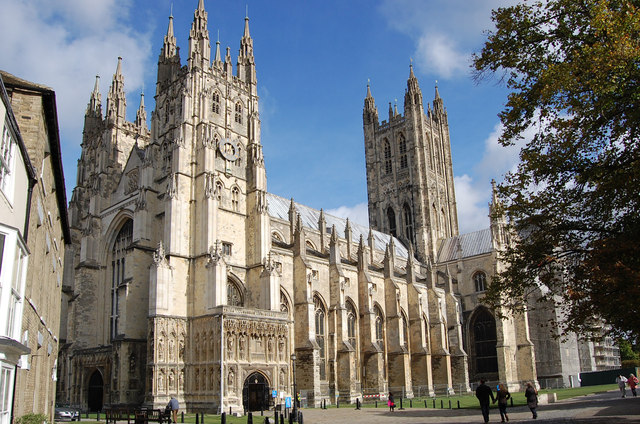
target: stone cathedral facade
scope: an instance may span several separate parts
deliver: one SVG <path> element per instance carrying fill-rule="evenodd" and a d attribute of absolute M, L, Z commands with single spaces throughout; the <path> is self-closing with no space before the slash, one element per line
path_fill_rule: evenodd
<path fill-rule="evenodd" d="M 77 181 L 69 207 L 73 244 L 67 248 L 65 283 L 69 292 L 67 328 L 58 366 L 58 400 L 97 411 L 106 405 L 164 405 L 173 394 L 188 411 L 257 410 L 270 404 L 272 389 L 287 396 L 293 393 L 294 362 L 297 389 L 307 405 L 354 400 L 362 395 L 396 393 L 407 397 L 470 391 L 470 381 L 482 377 L 506 382 L 513 388 L 536 378 L 536 356 L 525 315 L 499 321 L 481 304 L 482 292 L 499 266 L 496 253 L 510 237 L 502 220 L 493 219 L 490 229 L 459 236 L 447 115 L 438 92 L 425 111 L 420 84 L 410 69 L 403 115 L 390 108 L 388 120 L 381 122 L 369 86 L 363 109 L 370 229 L 269 193 L 261 141 L 256 66 L 247 17 L 234 70 L 229 47 L 222 57 L 218 41 L 212 51 L 203 0 L 199 0 L 190 32 L 186 64 L 182 64 L 171 17 L 158 62 L 156 100 L 149 126 L 142 96 L 134 122 L 127 121 L 124 82 L 120 58 L 104 106 L 97 82 L 87 107 Z"/>

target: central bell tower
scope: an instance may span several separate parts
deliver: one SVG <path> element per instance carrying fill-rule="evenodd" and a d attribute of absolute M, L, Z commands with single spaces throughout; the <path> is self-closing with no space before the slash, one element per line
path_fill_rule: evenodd
<path fill-rule="evenodd" d="M 411 66 L 404 99 L 404 116 L 399 113 L 396 105 L 389 104 L 388 120 L 380 122 L 376 105 L 369 84 L 364 102 L 363 120 L 367 177 L 369 221 L 372 228 L 396 236 L 408 246 L 413 246 L 417 256 L 423 262 L 433 262 L 437 255 L 439 244 L 443 239 L 458 235 L 458 225 L 447 114 L 436 85 L 433 104 L 424 109 L 422 93 Z"/>

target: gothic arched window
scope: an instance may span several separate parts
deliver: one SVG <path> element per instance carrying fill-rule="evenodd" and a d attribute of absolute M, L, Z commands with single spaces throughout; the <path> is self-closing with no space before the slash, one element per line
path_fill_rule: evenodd
<path fill-rule="evenodd" d="M 400 167 L 401 169 L 405 169 L 408 167 L 407 150 L 406 140 L 405 140 L 403 135 L 401 133 L 400 138 L 399 144 L 400 162 Z"/>
<path fill-rule="evenodd" d="M 388 140 L 384 139 L 384 145 L 385 173 L 389 175 L 392 171 L 391 152 L 391 148 Z"/>
<path fill-rule="evenodd" d="M 125 276 L 126 254 L 132 241 L 133 223 L 132 219 L 127 219 L 119 231 L 114 242 L 111 253 L 111 276 L 112 276 L 111 291 L 110 335 L 112 341 L 118 336 L 119 314 L 120 316 L 119 289 L 124 282 Z"/>
<path fill-rule="evenodd" d="M 389 227 L 389 231 L 391 235 L 395 237 L 396 235 L 396 217 L 393 208 L 389 207 L 387 210 L 387 215 Z"/>
<path fill-rule="evenodd" d="M 486 275 L 483 271 L 478 271 L 473 275 L 473 279 L 476 293 L 477 292 L 482 292 L 486 291 Z"/>
<path fill-rule="evenodd" d="M 289 315 L 289 311 L 290 309 L 288 300 L 285 294 L 281 290 L 280 297 L 280 311 L 282 312 L 286 312 L 288 316 Z"/>
<path fill-rule="evenodd" d="M 403 209 L 404 220 L 405 226 L 405 234 L 408 239 L 415 245 L 415 236 L 413 228 L 413 219 L 411 209 L 408 204 L 405 203 Z"/>
<path fill-rule="evenodd" d="M 231 280 L 227 280 L 227 305 L 233 306 L 237 306 L 241 307 L 245 305 L 244 304 L 242 293 L 240 289 L 236 283 Z"/>
<path fill-rule="evenodd" d="M 235 122 L 239 124 L 242 124 L 242 117 L 243 107 L 241 102 L 237 102 L 235 105 Z"/>
<path fill-rule="evenodd" d="M 376 342 L 380 348 L 384 349 L 384 320 L 382 312 L 377 305 L 375 308 L 375 332 Z"/>
<path fill-rule="evenodd" d="M 326 311 L 323 303 L 318 296 L 314 296 L 315 322 L 316 341 L 319 347 L 319 362 L 320 380 L 327 380 L 326 369 L 326 330 L 325 332 L 326 324 L 325 322 L 326 318 Z"/>
<path fill-rule="evenodd" d="M 232 210 L 236 212 L 240 211 L 239 210 L 239 190 L 236 186 L 232 190 Z"/>
<path fill-rule="evenodd" d="M 216 184 L 216 193 L 217 201 L 220 202 L 221 202 L 222 198 L 223 185 L 222 184 L 219 180 Z"/>
<path fill-rule="evenodd" d="M 402 335 L 401 345 L 406 349 L 408 349 L 409 345 L 409 339 L 408 322 L 405 314 L 402 311 L 402 331 L 401 335 Z"/>
<path fill-rule="evenodd" d="M 347 316 L 347 337 L 349 342 L 353 348 L 357 349 L 357 317 L 356 313 L 355 308 L 351 302 L 346 302 Z"/>
<path fill-rule="evenodd" d="M 498 373 L 497 350 L 497 334 L 495 318 L 492 315 L 486 308 L 480 307 L 472 319 L 472 335 L 473 356 L 475 356 L 475 363 L 476 373 Z"/>
<path fill-rule="evenodd" d="M 214 91 L 212 98 L 212 111 L 216 114 L 220 114 L 220 94 L 216 91 Z"/>

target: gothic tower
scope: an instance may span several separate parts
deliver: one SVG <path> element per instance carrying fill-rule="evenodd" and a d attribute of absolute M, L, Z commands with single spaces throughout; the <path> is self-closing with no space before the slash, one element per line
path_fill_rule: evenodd
<path fill-rule="evenodd" d="M 388 121 L 379 122 L 377 109 L 369 84 L 364 104 L 363 116 L 369 211 L 369 220 L 372 228 L 394 235 L 408 245 L 413 245 L 419 260 L 434 262 L 440 241 L 458 234 L 458 226 L 447 115 L 436 86 L 433 108 L 429 105 L 425 113 L 421 90 L 411 65 L 404 101 L 404 117 L 389 102 L 389 114 Z"/>

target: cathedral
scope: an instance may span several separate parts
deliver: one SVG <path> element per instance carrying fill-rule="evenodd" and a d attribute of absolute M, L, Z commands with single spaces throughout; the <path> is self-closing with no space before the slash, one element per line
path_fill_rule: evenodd
<path fill-rule="evenodd" d="M 402 114 L 390 107 L 388 119 L 381 121 L 369 85 L 364 99 L 363 118 L 370 227 L 365 227 L 268 192 L 265 162 L 262 151 L 256 65 L 247 17 L 234 70 L 229 47 L 223 57 L 218 41 L 212 51 L 203 0 L 199 0 L 189 35 L 186 64 L 182 64 L 171 17 L 158 61 L 155 107 L 148 128 L 143 96 L 133 122 L 126 120 L 126 102 L 120 57 L 104 106 L 97 82 L 87 107 L 76 184 L 69 206 L 72 241 L 66 252 L 67 328 L 61 339 L 58 369 L 58 400 L 95 411 L 107 405 L 142 405 L 163 407 L 173 395 L 187 411 L 260 410 L 298 391 L 305 405 L 353 401 L 365 395 L 427 396 L 445 393 L 465 393 L 481 377 L 519 388 L 527 381 L 537 382 L 539 363 L 527 313 L 500 319 L 482 304 L 482 294 L 500 265 L 497 254 L 511 238 L 504 219 L 492 218 L 490 229 L 459 235 L 447 114 L 437 88 L 433 102 L 425 105 L 418 81 L 410 67 Z"/>

